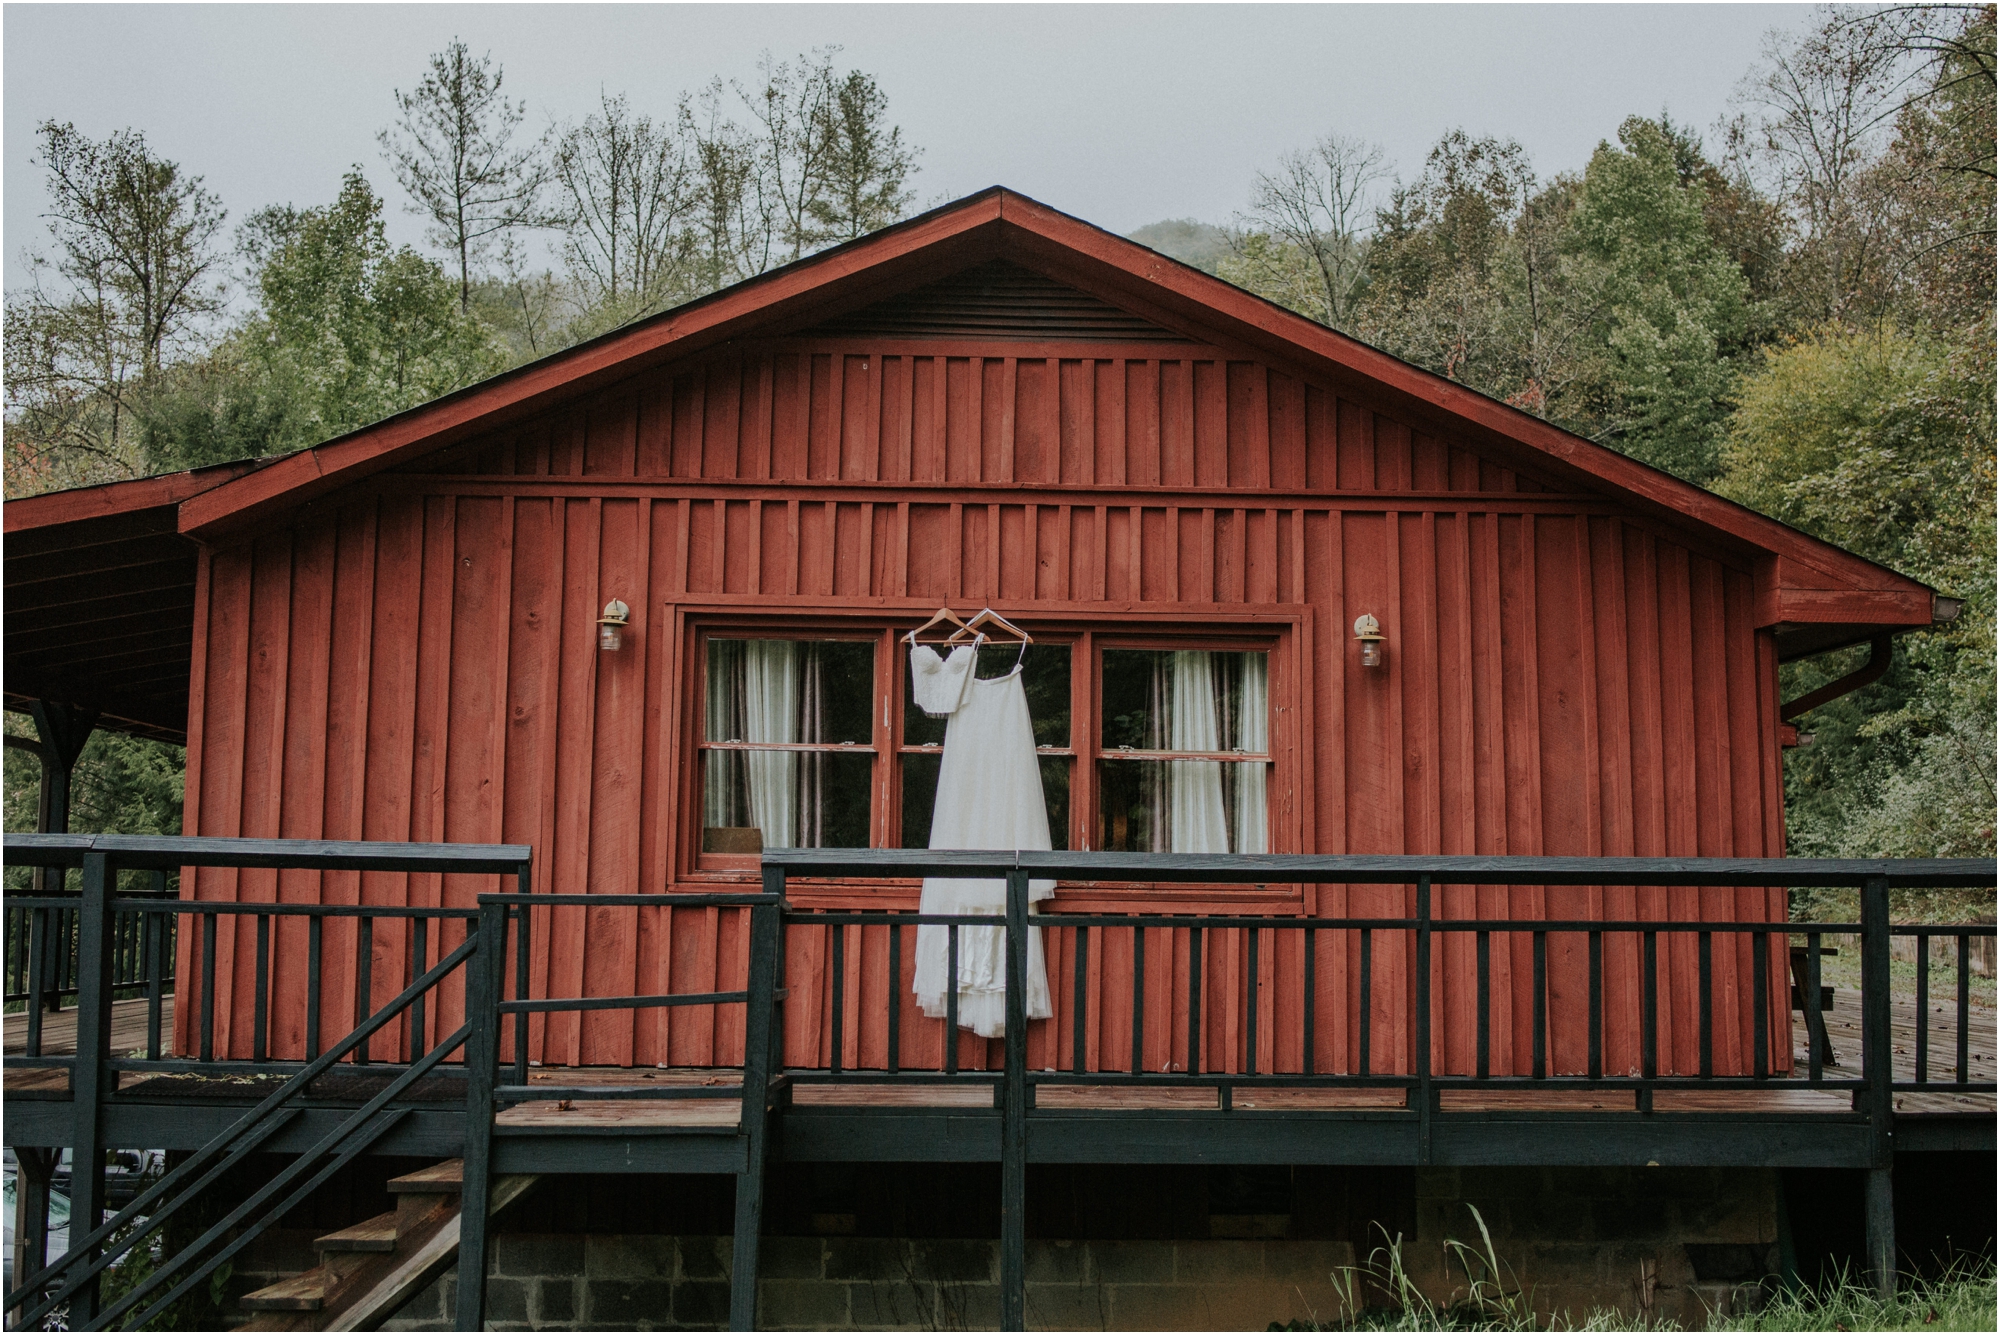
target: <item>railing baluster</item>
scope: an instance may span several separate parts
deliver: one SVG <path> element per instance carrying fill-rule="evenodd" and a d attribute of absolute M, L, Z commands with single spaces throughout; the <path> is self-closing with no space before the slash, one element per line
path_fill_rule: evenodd
<path fill-rule="evenodd" d="M 831 1041 L 830 1071 L 836 1075 L 843 1070 L 844 1044 L 845 956 L 846 924 L 838 924 L 831 927 L 830 966 L 832 976 L 830 1037 Z M 951 982 L 955 994 L 956 988 L 955 972 Z"/>
<path fill-rule="evenodd" d="M 254 1005 L 253 1014 L 253 1060 L 260 1063 L 268 1060 L 269 989 L 270 914 L 256 914 L 255 919 Z"/>
<path fill-rule="evenodd" d="M 1547 993 L 1547 944 L 1545 931 L 1534 931 L 1532 936 L 1532 1076 L 1537 1079 L 1545 1078 L 1548 1070 L 1547 1037 L 1548 1022 L 1546 1001 Z"/>
<path fill-rule="evenodd" d="M 427 1023 L 426 1018 L 427 993 L 416 997 L 408 1012 L 408 1060 L 413 1062 L 421 1058 L 426 1050 Z M 427 972 L 428 941 L 427 936 L 428 920 L 421 915 L 411 919 L 412 956 L 407 976 L 411 981 Z M 495 948 L 504 950 L 505 909 L 500 917 L 502 943 Z M 496 981 L 504 975 L 496 968 L 494 975 Z"/>
<path fill-rule="evenodd" d="M 1085 1074 L 1087 1049 L 1087 1016 L 1089 1001 L 1087 986 L 1088 975 L 1087 962 L 1089 951 L 1089 927 L 1079 926 L 1072 929 L 1073 961 L 1072 1069 L 1074 1074 Z"/>
<path fill-rule="evenodd" d="M 1767 1078 L 1771 1072 L 1769 1009 L 1769 933 L 1751 932 L 1753 961 L 1753 1077 L 1759 1079 Z"/>
<path fill-rule="evenodd" d="M 1247 964 L 1247 1029 L 1245 1073 L 1253 1076 L 1258 1073 L 1257 1059 L 1259 1034 L 1260 948 L 1261 929 L 1253 927 L 1249 929 Z"/>
<path fill-rule="evenodd" d="M 1317 930 L 1308 926 L 1304 929 L 1303 1028 L 1303 1053 L 1302 1070 L 1305 1075 L 1315 1075 L 1316 1023 L 1316 948 Z"/>
<path fill-rule="evenodd" d="M 1359 1075 L 1366 1076 L 1371 1073 L 1372 985 L 1372 928 L 1360 928 L 1359 987 L 1360 995 L 1359 1018 Z"/>
<path fill-rule="evenodd" d="M 892 1074 L 900 1072 L 901 927 L 892 919 L 889 924 L 887 1023 L 888 1044 L 887 1071 Z"/>
<path fill-rule="evenodd" d="M 1817 932 L 1806 933 L 1807 946 L 1807 962 L 1805 995 L 1801 998 L 1806 1019 L 1808 1055 L 1808 1077 L 1811 1084 L 1819 1084 L 1823 1079 L 1824 1019 L 1821 1003 L 1821 963 L 1822 935 Z"/>
<path fill-rule="evenodd" d="M 28 973 L 26 1055 L 33 1057 L 42 1056 L 42 1017 L 45 1004 L 43 994 L 46 986 L 47 940 L 50 930 L 51 911 L 43 908 L 33 908 L 29 912 Z"/>
<path fill-rule="evenodd" d="M 1601 932 L 1593 931 L 1588 934 L 1589 1001 L 1588 1075 L 1591 1080 L 1601 1079 L 1603 1074 L 1603 941 Z"/>
<path fill-rule="evenodd" d="M 1419 1121 L 1418 1161 L 1421 1165 L 1430 1163 L 1431 1122 L 1434 1098 L 1432 1087 L 1432 926 L 1432 882 L 1430 876 L 1422 876 L 1416 884 L 1416 1001 L 1415 1070 L 1417 1081 L 1414 1093 Z"/>
<path fill-rule="evenodd" d="M 1969 935 L 1961 932 L 1957 937 L 1958 950 L 1956 1060 L 1956 1083 L 1963 1085 L 1969 1083 L 1969 980 L 1970 976 Z"/>
<path fill-rule="evenodd" d="M 1921 1084 L 1928 1081 L 1928 1058 L 1930 937 L 1920 931 L 1914 937 L 1917 948 L 1917 994 L 1916 999 L 1917 1023 L 1915 1061 L 1915 1081 Z"/>
<path fill-rule="evenodd" d="M 947 925 L 947 956 L 945 1041 L 945 1070 L 948 1075 L 958 1074 L 959 1029 L 958 1021 L 959 969 L 959 924 L 954 922 Z"/>
<path fill-rule="evenodd" d="M 307 982 L 305 1052 L 308 1063 L 317 1058 L 321 1049 L 322 957 L 323 917 L 316 915 L 308 918 Z"/>
<path fill-rule="evenodd" d="M 1652 930 L 1643 933 L 1642 1024 L 1642 1074 L 1649 1081 L 1659 1076 L 1658 1046 L 1658 934 Z M 1653 1091 L 1649 1087 L 1640 1089 L 1637 1102 L 1639 1112 L 1650 1113 L 1653 1109 Z"/>
<path fill-rule="evenodd" d="M 215 1014 L 215 998 L 214 993 L 216 954 L 217 914 L 212 913 L 201 914 L 202 928 L 202 953 L 200 993 L 200 1061 L 213 1061 L 213 1045 Z"/>
<path fill-rule="evenodd" d="M 1698 994 L 1699 1074 L 1704 1077 L 1713 1076 L 1712 933 L 1702 930 L 1698 935 Z"/>
<path fill-rule="evenodd" d="M 159 1060 L 161 1053 L 164 991 L 162 959 L 166 920 L 161 914 L 149 912 L 143 915 L 147 1007 L 148 1019 L 147 1060 Z M 155 873 L 156 880 L 164 891 L 164 873 Z"/>
<path fill-rule="evenodd" d="M 1145 957 L 1146 930 L 1143 926 L 1135 924 L 1133 930 L 1131 1053 L 1130 1071 L 1135 1075 L 1145 1070 L 1143 1048 L 1144 1030 Z"/>
<path fill-rule="evenodd" d="M 515 935 L 515 1000 L 527 1000 L 531 991 L 531 946 L 532 908 L 525 903 L 514 907 Z M 516 1014 L 514 1022 L 514 1084 L 526 1085 L 528 1081 L 531 1014 L 523 1011 Z M 515 871 L 516 893 L 524 897 L 533 893 L 532 864 L 524 861 Z M 670 1011 L 661 1024 L 662 1051 L 658 1060 L 670 1061 L 672 1020 Z M 779 962 L 782 968 L 782 947 Z"/>
<path fill-rule="evenodd" d="M 1191 1074 L 1199 1074 L 1204 1070 L 1202 993 L 1203 973 L 1203 945 L 1206 928 L 1197 925 L 1189 927 L 1189 1002 L 1187 1071 Z"/>
<path fill-rule="evenodd" d="M 1476 1076 L 1481 1079 L 1489 1078 L 1490 1072 L 1490 933 L 1484 929 L 1475 932 L 1476 948 Z"/>
<path fill-rule="evenodd" d="M 359 1024 L 373 1012 L 372 995 L 373 933 L 374 917 L 365 913 L 357 919 L 356 954 L 355 1024 Z M 373 1037 L 369 1041 L 359 1046 L 354 1053 L 355 1065 L 369 1065 L 373 1043 Z"/>

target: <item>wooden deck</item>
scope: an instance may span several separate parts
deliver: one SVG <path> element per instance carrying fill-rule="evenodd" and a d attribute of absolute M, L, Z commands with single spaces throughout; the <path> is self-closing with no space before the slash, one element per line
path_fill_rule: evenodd
<path fill-rule="evenodd" d="M 525 1102 L 497 1115 L 496 1127 L 550 1129 L 735 1128 L 741 1116 L 737 1098 L 651 1101 L 574 1099 Z M 792 1104 L 804 1108 L 992 1108 L 995 1088 L 991 1083 L 948 1085 L 803 1082 L 792 1087 Z M 1803 1024 L 1796 1025 L 1798 1074 L 1759 1091 L 1660 1091 L 1653 1100 L 1659 1112 L 1842 1112 L 1852 1106 L 1847 1092 L 1801 1089 L 1806 1061 Z M 1217 1090 L 1197 1088 L 1163 1089 L 1050 1082 L 1035 1089 L 1039 1110 L 1144 1110 L 1198 1112 L 1221 1108 Z M 1573 1090 L 1476 1090 L 1446 1088 L 1439 1097 L 1445 1112 L 1495 1111 L 1636 1112 L 1636 1100 L 1630 1092 Z M 1404 1108 L 1402 1090 L 1244 1088 L 1233 1091 L 1230 1110 L 1253 1113 Z M 530 1071 L 530 1084 L 630 1087 L 661 1083 L 725 1086 L 741 1078 L 735 1070 L 537 1067 Z M 1956 1051 L 1955 1001 L 1933 1000 L 1928 1071 L 1933 1080 L 1954 1079 Z M 1836 1057 L 1855 1062 L 1861 1049 L 1859 992 L 1842 988 L 1826 1018 Z M 1972 1080 L 1995 1079 L 1996 1012 L 1976 1005 L 1970 1012 L 1969 1071 Z M 1908 1092 L 1897 1095 L 1897 1110 L 1904 1113 L 1992 1112 L 1994 1095 Z M 1914 1079 L 1917 1017 L 1914 996 L 1896 996 L 1892 1024 L 1898 1079 Z M 113 1006 L 112 1051 L 129 1052 L 144 1048 L 147 1030 L 146 1001 L 129 999 Z M 51 1056 L 73 1053 L 76 1011 L 68 1009 L 43 1018 L 43 1052 Z M 59 1091 L 66 1085 L 63 1071 L 9 1072 L 6 1087 L 12 1092 Z M 26 1015 L 5 1015 L 5 1052 L 12 1056 L 25 1052 Z M 1852 1079 L 1860 1073 L 1836 1062 L 1824 1068 L 1829 1078 Z M 148 1073 L 125 1072 L 119 1088 L 130 1089 L 150 1078 Z M 163 1028 L 172 1031 L 173 997 L 163 1005 Z"/>

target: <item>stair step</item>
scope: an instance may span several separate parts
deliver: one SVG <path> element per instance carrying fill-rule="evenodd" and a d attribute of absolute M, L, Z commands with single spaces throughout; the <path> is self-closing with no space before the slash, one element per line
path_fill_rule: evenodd
<path fill-rule="evenodd" d="M 463 1182 L 463 1160 L 454 1159 L 443 1162 L 423 1170 L 392 1179 L 386 1185 L 390 1193 L 411 1193 L 453 1195 L 461 1193 Z"/>
<path fill-rule="evenodd" d="M 245 1295 L 239 1302 L 245 1311 L 316 1311 L 321 1310 L 332 1276 L 315 1269 Z"/>
<path fill-rule="evenodd" d="M 321 1252 L 389 1253 L 394 1251 L 397 1245 L 399 1215 L 392 1211 L 316 1239 L 313 1246 Z"/>

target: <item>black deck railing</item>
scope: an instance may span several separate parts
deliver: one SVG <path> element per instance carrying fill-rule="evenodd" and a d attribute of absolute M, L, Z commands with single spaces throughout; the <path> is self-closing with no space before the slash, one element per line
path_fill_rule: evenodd
<path fill-rule="evenodd" d="M 1038 1085 L 1083 1083 L 1161 1088 L 1216 1086 L 1221 1114 L 1241 1086 L 1402 1088 L 1417 1131 L 1417 1162 L 1429 1162 L 1432 1126 L 1446 1116 L 1441 1095 L 1450 1088 L 1631 1090 L 1640 1113 L 1652 1113 L 1655 1094 L 1687 1090 L 1769 1089 L 1774 1081 L 1771 937 L 1805 936 L 1808 977 L 1800 990 L 1811 1037 L 1807 1087 L 1850 1092 L 1853 1112 L 1868 1121 L 1877 1166 L 1887 1165 L 1896 1091 L 1904 1088 L 1990 1094 L 1996 1085 L 1970 1079 L 1966 1050 L 1970 937 L 1994 933 L 1992 924 L 1892 929 L 1889 903 L 1894 889 L 1992 886 L 1994 860 L 1823 861 L 1819 860 L 1125 854 L 1121 853 L 775 850 L 764 854 L 765 889 L 782 897 L 792 879 L 925 877 L 1005 879 L 1005 915 L 908 915 L 888 911 L 784 912 L 787 926 L 824 926 L 831 931 L 834 1069 L 784 1072 L 791 1083 L 819 1080 L 931 1081 L 939 1072 L 841 1071 L 846 933 L 858 925 L 890 928 L 888 1008 L 892 1055 L 901 1003 L 900 941 L 912 925 L 944 925 L 949 936 L 947 977 L 956 981 L 959 934 L 969 929 L 1004 930 L 1007 1014 L 997 1101 L 1001 1107 L 1003 1328 L 1024 1329 L 1026 1125 Z M 1670 918 L 1632 921 L 1447 918 L 1436 913 L 1432 893 L 1440 885 L 1850 887 L 1860 892 L 1859 923 L 1744 922 Z M 1386 917 L 1030 912 L 1030 883 L 1036 879 L 1104 884 L 1364 884 L 1414 887 L 1414 915 Z M 1891 1039 L 1890 937 L 1895 934 L 1957 938 L 1960 1055 L 1952 1082 L 1895 1079 Z M 1082 977 L 1090 929 L 1133 932 L 1131 1062 L 1125 1073 L 1084 1069 L 1088 995 Z M 1029 929 L 1073 935 L 1073 1058 L 1069 1071 L 1030 1071 L 1027 1006 Z M 1862 944 L 1863 1042 L 1859 1077 L 1828 1079 L 1821 1065 L 1820 940 L 1832 933 L 1857 934 Z M 1144 938 L 1150 930 L 1188 934 L 1186 1070 L 1146 1070 Z M 1257 957 L 1264 935 L 1303 934 L 1303 1070 L 1259 1073 L 1260 1036 L 1274 1018 L 1260 1005 Z M 1202 938 L 1217 929 L 1247 932 L 1243 995 L 1246 1041 L 1227 1071 L 1203 1071 Z M 1475 938 L 1476 1056 L 1473 1072 L 1453 1075 L 1433 1070 L 1435 942 L 1454 933 Z M 1324 1073 L 1313 1070 L 1315 945 L 1327 935 L 1353 940 L 1358 967 L 1354 1069 Z M 1531 939 L 1531 1060 L 1526 1075 L 1492 1074 L 1490 957 L 1493 937 Z M 1588 959 L 1585 1070 L 1559 1077 L 1551 1068 L 1548 946 L 1551 938 L 1583 938 Z M 1752 1054 L 1748 1073 L 1716 1075 L 1715 938 L 1750 940 Z M 1641 1072 L 1614 1076 L 1604 1071 L 1606 940 L 1638 945 L 1641 955 Z M 1697 1071 L 1685 1075 L 1661 1070 L 1660 944 L 1695 942 L 1698 1046 Z M 1390 1072 L 1375 1071 L 1372 960 L 1381 939 L 1397 939 L 1413 959 L 1410 1049 L 1389 1057 Z M 1893 1232 L 1871 1214 L 1871 1270 L 1893 1274 Z M 942 1078 L 964 1080 L 948 1037 Z M 1919 1009 L 1918 1035 L 1929 1025 L 1928 1005 Z"/>
<path fill-rule="evenodd" d="M 34 1002 L 34 1009 L 57 1010 L 77 993 L 79 918 L 72 893 L 65 890 L 10 897 L 5 909 L 4 999 L 8 1004 Z M 175 954 L 174 917 L 120 908 L 114 912 L 111 930 L 112 952 L 109 968 L 113 989 L 124 997 L 145 996 L 155 1000 L 173 990 Z M 178 893 L 167 872 L 144 873 L 145 890 L 123 889 L 120 897 L 168 900 Z"/>
<path fill-rule="evenodd" d="M 66 1301 L 75 1328 L 148 1320 L 410 1113 L 416 1084 L 451 1058 L 465 1086 L 463 1248 L 482 1248 L 496 1114 L 529 1100 L 738 1099 L 737 1242 L 731 1325 L 751 1323 L 767 1116 L 810 1083 L 954 1083 L 992 1088 L 1002 1163 L 1004 1324 L 1022 1324 L 1026 1129 L 1046 1085 L 1215 1088 L 1214 1117 L 1227 1117 L 1238 1090 L 1355 1088 L 1401 1096 L 1362 1115 L 1409 1125 L 1416 1162 L 1430 1162 L 1432 1127 L 1478 1119 L 1447 1104 L 1453 1090 L 1628 1090 L 1639 1114 L 1678 1091 L 1813 1087 L 1850 1096 L 1829 1116 L 1868 1136 L 1877 1168 L 1887 1163 L 1897 1092 L 1992 1093 L 1995 1083 L 1969 1078 L 1970 943 L 1993 925 L 1890 925 L 1896 889 L 1993 885 L 1994 861 L 1821 862 L 1800 860 L 1215 856 L 1045 852 L 778 850 L 766 852 L 759 893 L 533 896 L 525 847 L 7 835 L 6 863 L 76 872 L 78 892 L 7 897 L 10 960 L 69 950 L 74 974 L 42 969 L 22 999 L 36 1017 L 53 988 L 76 998 L 76 1052 L 43 1052 L 39 1031 L 9 1070 L 60 1069 L 67 1078 L 77 1164 L 103 1163 L 105 1109 L 123 1072 L 266 1074 L 277 1087 L 107 1223 L 101 1172 L 75 1180 L 71 1255 L 27 1278 L 5 1301 L 31 1324 Z M 749 926 L 738 988 L 652 995 L 535 997 L 531 965 L 538 920 L 585 910 L 740 910 Z M 536 1016 L 682 1007 L 744 1007 L 741 1079 L 730 1084 L 606 1088 L 528 1071 Z M 1436 890 L 1446 885 L 1854 887 L 1861 909 L 1857 922 L 1465 918 L 1438 913 Z M 946 928 L 949 979 L 968 930 L 1003 933 L 1007 1016 L 999 1070 L 965 1065 L 948 1037 L 934 1065 L 904 1060 L 903 968 L 924 926 Z M 97 1277 L 226 1171 L 298 1119 L 314 1080 L 365 1063 L 381 1084 L 269 1183 L 116 1303 L 97 1307 Z M 491 875 L 513 889 L 461 907 L 272 902 L 278 882 L 232 887 L 230 901 L 118 894 L 119 874 L 174 875 L 184 868 Z M 1031 880 L 1099 886 L 1351 884 L 1406 887 L 1408 914 L 1089 912 L 1029 912 Z M 927 915 L 878 910 L 811 911 L 786 900 L 793 880 L 926 876 L 1004 880 L 1004 913 Z M 824 932 L 830 956 L 831 1060 L 787 1068 L 780 1059 L 787 933 Z M 846 1061 L 850 934 L 886 926 L 887 1059 L 861 1070 Z M 1836 1074 L 1824 1069 L 1819 947 L 1835 934 L 1861 941 L 1862 1046 Z M 176 931 L 189 958 L 175 997 L 181 1054 L 161 1031 L 162 965 L 148 965 L 138 985 L 150 1001 L 144 1054 L 124 1057 L 109 1047 L 114 1000 L 130 983 L 119 944 L 137 935 L 140 958 L 170 957 Z M 1031 1025 L 1024 1014 L 1030 927 L 1062 940 L 1075 983 L 1068 1013 Z M 1131 933 L 1129 1053 L 1093 1018 L 1089 954 Z M 1208 1031 L 1204 959 L 1222 932 L 1242 954 L 1239 1037 L 1222 1049 Z M 1891 1052 L 1891 937 L 1919 938 L 1914 1068 L 1899 1076 Z M 1955 943 L 1956 1050 L 1948 1079 L 1930 1042 L 1931 938 Z M 1698 1042 L 1663 1051 L 1663 962 L 1675 953 L 1694 957 Z M 1526 1055 L 1500 1050 L 1498 954 L 1525 955 L 1532 1007 Z M 1749 956 L 1747 1060 L 1717 1058 L 1717 1027 L 1732 1021 L 1714 958 L 1717 948 Z M 1812 1042 L 1805 1072 L 1784 1077 L 1782 965 L 1791 936 L 1803 936 L 1797 989 Z M 1322 1066 L 1316 1039 L 1321 963 L 1340 954 L 1353 967 L 1339 976 L 1353 1041 Z M 1440 956 L 1470 937 L 1474 1034 L 1441 1023 Z M 1638 1036 L 1608 1008 L 1607 958 L 1638 961 Z M 1280 949 L 1305 962 L 1297 996 L 1262 993 L 1260 961 Z M 222 933 L 250 953 L 247 1019 L 240 988 L 218 987 Z M 1393 954 L 1402 1028 L 1380 1033 L 1378 969 Z M 1166 1033 L 1149 1019 L 1158 987 L 1179 987 L 1187 1005 Z M 432 1038 L 443 988 L 462 988 L 464 1023 Z M 272 1040 L 273 1017 L 304 1007 L 304 1050 Z M 1148 975 L 1149 944 L 1169 938 L 1184 976 Z M 1588 997 L 1580 1036 L 1573 1008 L 1548 1003 L 1556 975 Z M 478 1328 L 484 1296 L 474 1284 L 460 1288 L 459 1324 Z M 1030 1039 L 1057 1051 L 1066 1026 L 1069 1058 L 1029 1070 Z M 1280 1028 L 1304 1034 L 1296 1060 L 1267 1060 Z M 958 988 L 946 987 L 942 1034 L 956 1036 Z M 1177 1069 L 1153 1070 L 1150 1056 L 1184 1043 Z M 1433 1062 L 1433 1036 L 1454 1037 L 1456 1057 Z M 382 957 L 402 960 L 394 983 L 372 976 Z M 1883 1231 L 1871 1229 L 1870 1254 L 1882 1271 Z M 1888 1208 L 1871 1193 L 1871 1221 Z"/>

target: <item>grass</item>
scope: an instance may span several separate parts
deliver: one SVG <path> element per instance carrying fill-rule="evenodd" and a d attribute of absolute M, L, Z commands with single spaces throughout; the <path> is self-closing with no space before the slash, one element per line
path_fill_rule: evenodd
<path fill-rule="evenodd" d="M 2000 1294 L 1996 1294 L 1996 1274 L 1992 1260 L 1954 1265 L 1937 1279 L 1903 1278 L 1895 1298 L 1885 1302 L 1844 1275 L 1820 1288 L 1773 1295 L 1761 1312 L 1727 1320 L 1720 1328 L 1735 1331 L 1993 1331 L 2000 1322 Z"/>
<path fill-rule="evenodd" d="M 1272 1331 L 1605 1331 L 1680 1330 L 1678 1322 L 1645 1314 L 1629 1315 L 1615 1307 L 1594 1308 L 1579 1318 L 1567 1310 L 1539 1315 L 1532 1288 L 1524 1288 L 1498 1253 L 1478 1208 L 1467 1204 L 1480 1238 L 1477 1245 L 1449 1237 L 1443 1242 L 1447 1271 L 1464 1275 L 1443 1303 L 1433 1301 L 1414 1280 L 1404 1258 L 1405 1239 L 1380 1229 L 1382 1240 L 1359 1265 L 1338 1268 L 1331 1277 L 1342 1309 L 1330 1319 L 1271 1324 Z M 1904 1276 L 1894 1298 L 1885 1302 L 1843 1273 L 1822 1287 L 1772 1292 L 1759 1312 L 1711 1320 L 1706 1328 L 1729 1331 L 1993 1331 L 2000 1322 L 2000 1303 L 1993 1260 L 1957 1261 L 1934 1280 Z"/>

